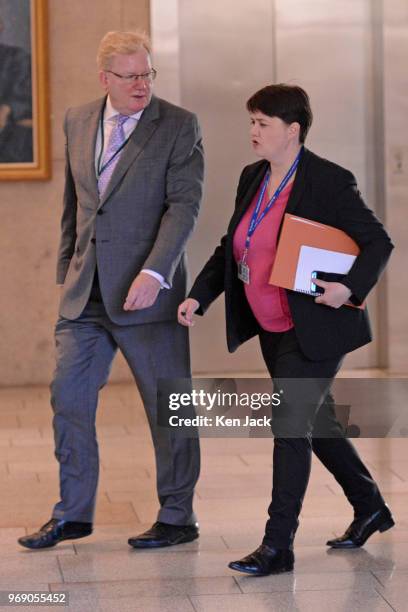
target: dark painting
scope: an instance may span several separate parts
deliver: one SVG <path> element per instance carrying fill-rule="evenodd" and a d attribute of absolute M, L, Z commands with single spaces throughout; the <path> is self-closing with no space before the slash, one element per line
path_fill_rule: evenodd
<path fill-rule="evenodd" d="M 33 162 L 33 129 L 31 61 L 31 30 L 30 0 L 0 0 L 0 163 Z"/>
<path fill-rule="evenodd" d="M 0 180 L 18 180 L 45 179 L 50 177 L 49 150 L 49 123 L 47 67 L 47 0 L 0 0 Z"/>

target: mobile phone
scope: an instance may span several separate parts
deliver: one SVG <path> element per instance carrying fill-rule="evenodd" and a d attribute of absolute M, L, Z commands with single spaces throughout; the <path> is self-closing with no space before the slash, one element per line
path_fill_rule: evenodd
<path fill-rule="evenodd" d="M 313 271 L 311 275 L 313 279 L 314 278 L 328 282 L 341 282 L 345 275 L 346 274 L 335 273 L 320 271 Z M 311 292 L 319 294 L 324 294 L 324 289 L 318 286 L 312 282 L 311 285 Z"/>
<path fill-rule="evenodd" d="M 317 293 L 321 294 L 323 291 L 323 289 L 317 286 L 315 283 L 311 282 L 311 284 L 310 288 L 312 293 Z M 317 278 L 317 271 L 313 271 L 311 275 L 312 278 Z"/>

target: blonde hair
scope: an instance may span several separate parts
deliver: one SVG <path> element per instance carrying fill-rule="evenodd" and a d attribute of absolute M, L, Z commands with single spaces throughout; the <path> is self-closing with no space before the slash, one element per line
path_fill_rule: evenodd
<path fill-rule="evenodd" d="M 125 55 L 132 54 L 144 49 L 150 54 L 151 50 L 150 40 L 146 33 L 141 31 L 133 32 L 109 31 L 101 40 L 97 53 L 97 65 L 99 70 L 105 70 L 109 68 L 112 57 L 116 54 L 123 54 Z"/>

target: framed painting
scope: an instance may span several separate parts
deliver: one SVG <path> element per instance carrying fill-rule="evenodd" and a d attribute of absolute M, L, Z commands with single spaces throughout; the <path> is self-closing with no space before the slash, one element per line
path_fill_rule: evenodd
<path fill-rule="evenodd" d="M 0 180 L 42 180 L 50 178 L 50 146 L 48 97 L 47 44 L 47 0 L 0 0 Z"/>

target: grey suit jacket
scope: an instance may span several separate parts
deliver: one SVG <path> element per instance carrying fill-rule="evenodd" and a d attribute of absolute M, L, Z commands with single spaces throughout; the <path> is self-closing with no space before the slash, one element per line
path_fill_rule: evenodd
<path fill-rule="evenodd" d="M 120 325 L 126 325 L 175 319 L 178 305 L 185 297 L 187 281 L 185 247 L 194 227 L 202 195 L 203 173 L 203 153 L 200 129 L 195 114 L 153 96 L 121 155 L 103 198 L 99 199 L 95 169 L 95 145 L 104 99 L 97 100 L 81 107 L 68 110 L 64 126 L 66 137 L 66 175 L 57 270 L 57 283 L 64 284 L 60 307 L 60 316 L 73 320 L 79 317 L 89 298 L 96 265 L 103 300 L 108 315 L 112 321 Z M 161 274 L 171 286 L 171 290 L 163 289 L 152 307 L 138 311 L 124 312 L 123 306 L 129 287 L 142 268 L 151 269 Z"/>

